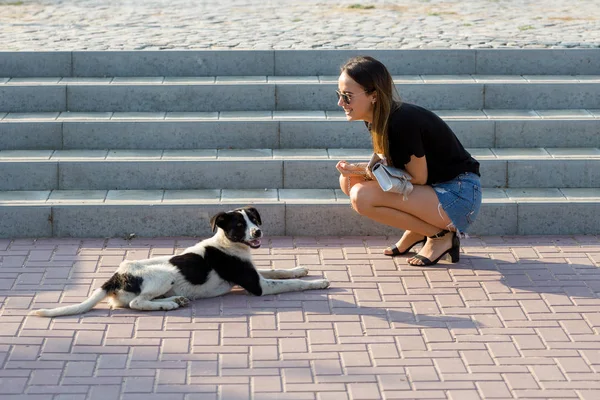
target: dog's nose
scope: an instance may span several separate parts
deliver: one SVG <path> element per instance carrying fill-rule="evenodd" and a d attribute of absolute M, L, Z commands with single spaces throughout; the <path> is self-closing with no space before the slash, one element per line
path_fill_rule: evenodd
<path fill-rule="evenodd" d="M 253 237 L 258 238 L 260 238 L 262 235 L 262 233 L 260 229 L 252 229 L 251 233 Z"/>

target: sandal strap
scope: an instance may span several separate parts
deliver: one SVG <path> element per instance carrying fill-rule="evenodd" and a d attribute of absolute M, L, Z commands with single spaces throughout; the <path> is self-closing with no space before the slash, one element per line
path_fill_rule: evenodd
<path fill-rule="evenodd" d="M 413 258 L 417 259 L 423 262 L 424 263 L 420 266 L 427 266 L 432 264 L 432 261 L 426 257 L 425 257 L 421 255 L 417 254 L 418 255 L 413 256 Z M 420 265 L 415 265 L 418 266 Z"/>
<path fill-rule="evenodd" d="M 429 238 L 433 238 L 432 239 L 444 237 L 444 236 L 451 231 L 448 230 L 443 230 L 432 236 L 429 236 Z"/>

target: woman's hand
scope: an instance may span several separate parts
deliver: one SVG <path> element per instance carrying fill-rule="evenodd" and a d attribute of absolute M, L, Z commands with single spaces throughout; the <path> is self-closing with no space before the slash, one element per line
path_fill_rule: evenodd
<path fill-rule="evenodd" d="M 343 160 L 337 163 L 336 168 L 342 175 L 347 176 L 354 176 L 359 175 L 368 176 L 369 171 L 367 171 L 367 163 L 363 163 L 353 164 Z"/>

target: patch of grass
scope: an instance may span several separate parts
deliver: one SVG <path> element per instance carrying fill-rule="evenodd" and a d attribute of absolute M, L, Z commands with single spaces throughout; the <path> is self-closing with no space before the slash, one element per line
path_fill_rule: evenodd
<path fill-rule="evenodd" d="M 291 22 L 300 22 L 303 20 L 299 18 L 294 18 Z"/>
<path fill-rule="evenodd" d="M 528 30 L 535 29 L 532 25 L 521 25 L 523 26 L 519 26 L 518 29 L 522 31 Z"/>
<path fill-rule="evenodd" d="M 364 5 L 356 3 L 348 6 L 349 9 L 362 9 L 366 10 L 370 9 L 374 9 L 376 7 L 373 5 Z"/>
<path fill-rule="evenodd" d="M 464 23 L 463 26 L 471 26 L 474 24 L 468 23 Z"/>
<path fill-rule="evenodd" d="M 19 6 L 24 4 L 24 2 L 22 1 L 16 1 L 12 2 L 4 3 L 0 2 L 0 6 L 6 5 L 11 6 Z"/>

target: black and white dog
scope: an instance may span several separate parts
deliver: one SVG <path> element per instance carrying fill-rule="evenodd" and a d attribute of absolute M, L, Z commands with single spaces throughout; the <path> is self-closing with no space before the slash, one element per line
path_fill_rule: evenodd
<path fill-rule="evenodd" d="M 308 268 L 300 267 L 287 270 L 257 270 L 253 264 L 250 249 L 260 247 L 262 234 L 259 227 L 262 223 L 259 213 L 254 207 L 246 207 L 226 212 L 221 212 L 212 217 L 210 222 L 213 231 L 218 230 L 214 236 L 186 249 L 180 255 L 156 257 L 144 260 L 124 261 L 120 264 L 115 274 L 82 303 L 53 309 L 41 309 L 33 312 L 38 315 L 49 317 L 78 314 L 88 311 L 108 296 L 111 307 L 127 307 L 138 310 L 171 310 L 187 305 L 190 299 L 215 297 L 228 293 L 234 285 L 239 285 L 251 294 L 258 296 L 313 289 L 323 289 L 329 287 L 329 282 L 325 279 L 307 281 L 288 278 L 299 278 L 308 275 Z"/>

